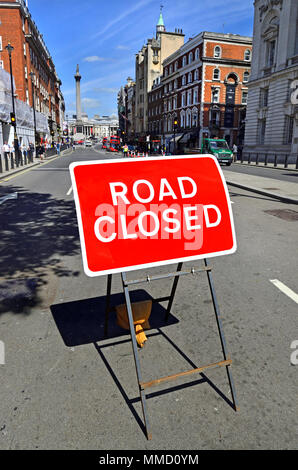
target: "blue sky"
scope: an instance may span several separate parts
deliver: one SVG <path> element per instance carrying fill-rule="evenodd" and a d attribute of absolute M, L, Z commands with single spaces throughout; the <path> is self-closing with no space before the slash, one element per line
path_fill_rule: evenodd
<path fill-rule="evenodd" d="M 147 40 L 155 35 L 155 27 L 158 21 L 161 2 L 156 0 L 109 0 L 52 0 L 48 3 L 44 0 L 28 0 L 28 6 L 34 20 L 43 36 L 54 61 L 58 75 L 62 81 L 62 90 L 66 104 L 66 113 L 72 115 L 75 111 L 75 87 L 74 74 L 78 63 L 82 77 L 81 84 L 82 108 L 91 117 L 95 114 L 106 115 L 117 114 L 117 93 L 121 85 L 125 85 L 127 76 L 134 78 L 135 55 Z M 225 32 L 252 36 L 253 28 L 253 0 L 162 0 L 165 26 L 168 31 L 173 31 L 177 28 L 182 28 L 185 35 L 185 41 L 202 31 Z"/>

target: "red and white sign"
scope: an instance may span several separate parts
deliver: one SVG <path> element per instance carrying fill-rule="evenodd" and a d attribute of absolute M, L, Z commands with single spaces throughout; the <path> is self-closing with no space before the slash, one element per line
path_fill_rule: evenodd
<path fill-rule="evenodd" d="M 85 274 L 94 276 L 150 267 L 228 254 L 236 252 L 236 240 L 230 200 L 224 177 L 216 158 L 210 155 L 185 156 L 106 160 L 71 163 L 70 169 L 77 213 Z"/>

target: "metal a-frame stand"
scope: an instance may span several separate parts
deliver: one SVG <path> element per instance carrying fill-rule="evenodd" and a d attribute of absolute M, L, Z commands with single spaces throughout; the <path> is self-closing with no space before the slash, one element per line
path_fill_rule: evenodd
<path fill-rule="evenodd" d="M 208 260 L 204 259 L 204 267 L 200 269 L 192 269 L 187 271 L 182 271 L 183 262 L 178 263 L 177 271 L 155 276 L 148 276 L 144 278 L 133 280 L 127 280 L 126 273 L 122 271 L 121 276 L 128 316 L 134 358 L 137 378 L 142 408 L 147 439 L 152 440 L 147 410 L 145 390 L 150 387 L 183 376 L 187 376 L 194 373 L 200 373 L 206 369 L 225 366 L 229 382 L 234 409 L 238 411 L 238 406 L 234 384 L 230 368 L 232 361 L 228 353 L 223 330 L 219 307 L 217 302 L 211 270 Z M 224 360 L 168 376 L 145 382 L 142 381 L 141 370 L 138 352 L 138 348 L 134 328 L 132 308 L 129 291 L 129 286 L 142 283 L 168 278 L 174 277 L 174 279 L 170 295 L 165 297 L 154 299 L 153 302 L 157 302 L 168 301 L 165 317 L 167 323 L 172 306 L 177 287 L 178 281 L 180 276 L 199 273 L 206 272 L 212 299 Z M 107 295 L 105 325 L 105 334 L 107 337 L 108 329 L 108 323 L 109 313 L 111 309 L 110 301 L 112 282 L 112 274 L 109 273 L 107 283 Z"/>

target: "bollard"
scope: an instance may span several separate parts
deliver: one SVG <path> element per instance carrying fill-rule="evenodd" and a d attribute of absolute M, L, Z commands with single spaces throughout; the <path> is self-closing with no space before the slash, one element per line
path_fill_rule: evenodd
<path fill-rule="evenodd" d="M 268 160 L 268 155 L 266 152 L 265 157 L 264 165 L 267 166 Z"/>
<path fill-rule="evenodd" d="M 248 157 L 248 164 L 252 163 L 251 162 L 251 155 L 249 152 Z"/>
<path fill-rule="evenodd" d="M 8 155 L 7 153 L 4 154 L 5 164 L 5 171 L 8 171 L 9 170 L 9 166 Z"/>
<path fill-rule="evenodd" d="M 287 168 L 288 166 L 288 155 L 285 156 L 284 168 Z"/>
<path fill-rule="evenodd" d="M 256 165 L 258 165 L 259 161 L 259 155 L 257 152 L 256 157 Z"/>
<path fill-rule="evenodd" d="M 296 163 L 296 169 L 298 169 L 298 156 L 297 154 Z"/>
<path fill-rule="evenodd" d="M 277 156 L 275 153 L 274 160 L 274 167 L 277 167 Z"/>
<path fill-rule="evenodd" d="M 11 169 L 14 169 L 14 162 L 13 155 L 14 154 L 10 153 L 10 157 L 11 163 L 10 161 L 11 165 Z"/>
<path fill-rule="evenodd" d="M 2 155 L 0 152 L 0 173 L 3 173 L 2 159 Z"/>

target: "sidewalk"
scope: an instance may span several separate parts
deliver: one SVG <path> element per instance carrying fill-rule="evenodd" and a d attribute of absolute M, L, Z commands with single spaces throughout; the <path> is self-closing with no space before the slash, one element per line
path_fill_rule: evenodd
<path fill-rule="evenodd" d="M 2 170 L 4 171 L 0 173 L 0 182 L 5 180 L 7 177 L 24 171 L 31 168 L 47 162 L 50 161 L 58 156 L 59 155 L 55 154 L 54 155 L 44 158 L 45 159 L 41 161 L 39 157 L 35 157 L 33 162 L 25 165 L 25 164 L 21 166 L 21 165 L 17 168 L 7 170 L 9 171 Z M 71 149 L 66 149 L 62 151 L 61 150 L 60 156 L 64 156 L 63 155 L 71 152 Z"/>
<path fill-rule="evenodd" d="M 227 171 L 222 167 L 225 178 L 228 185 L 254 192 L 290 203 L 294 204 L 298 204 L 298 176 L 297 179 L 297 183 L 278 180 L 278 179 L 269 178 L 241 173 Z"/>

